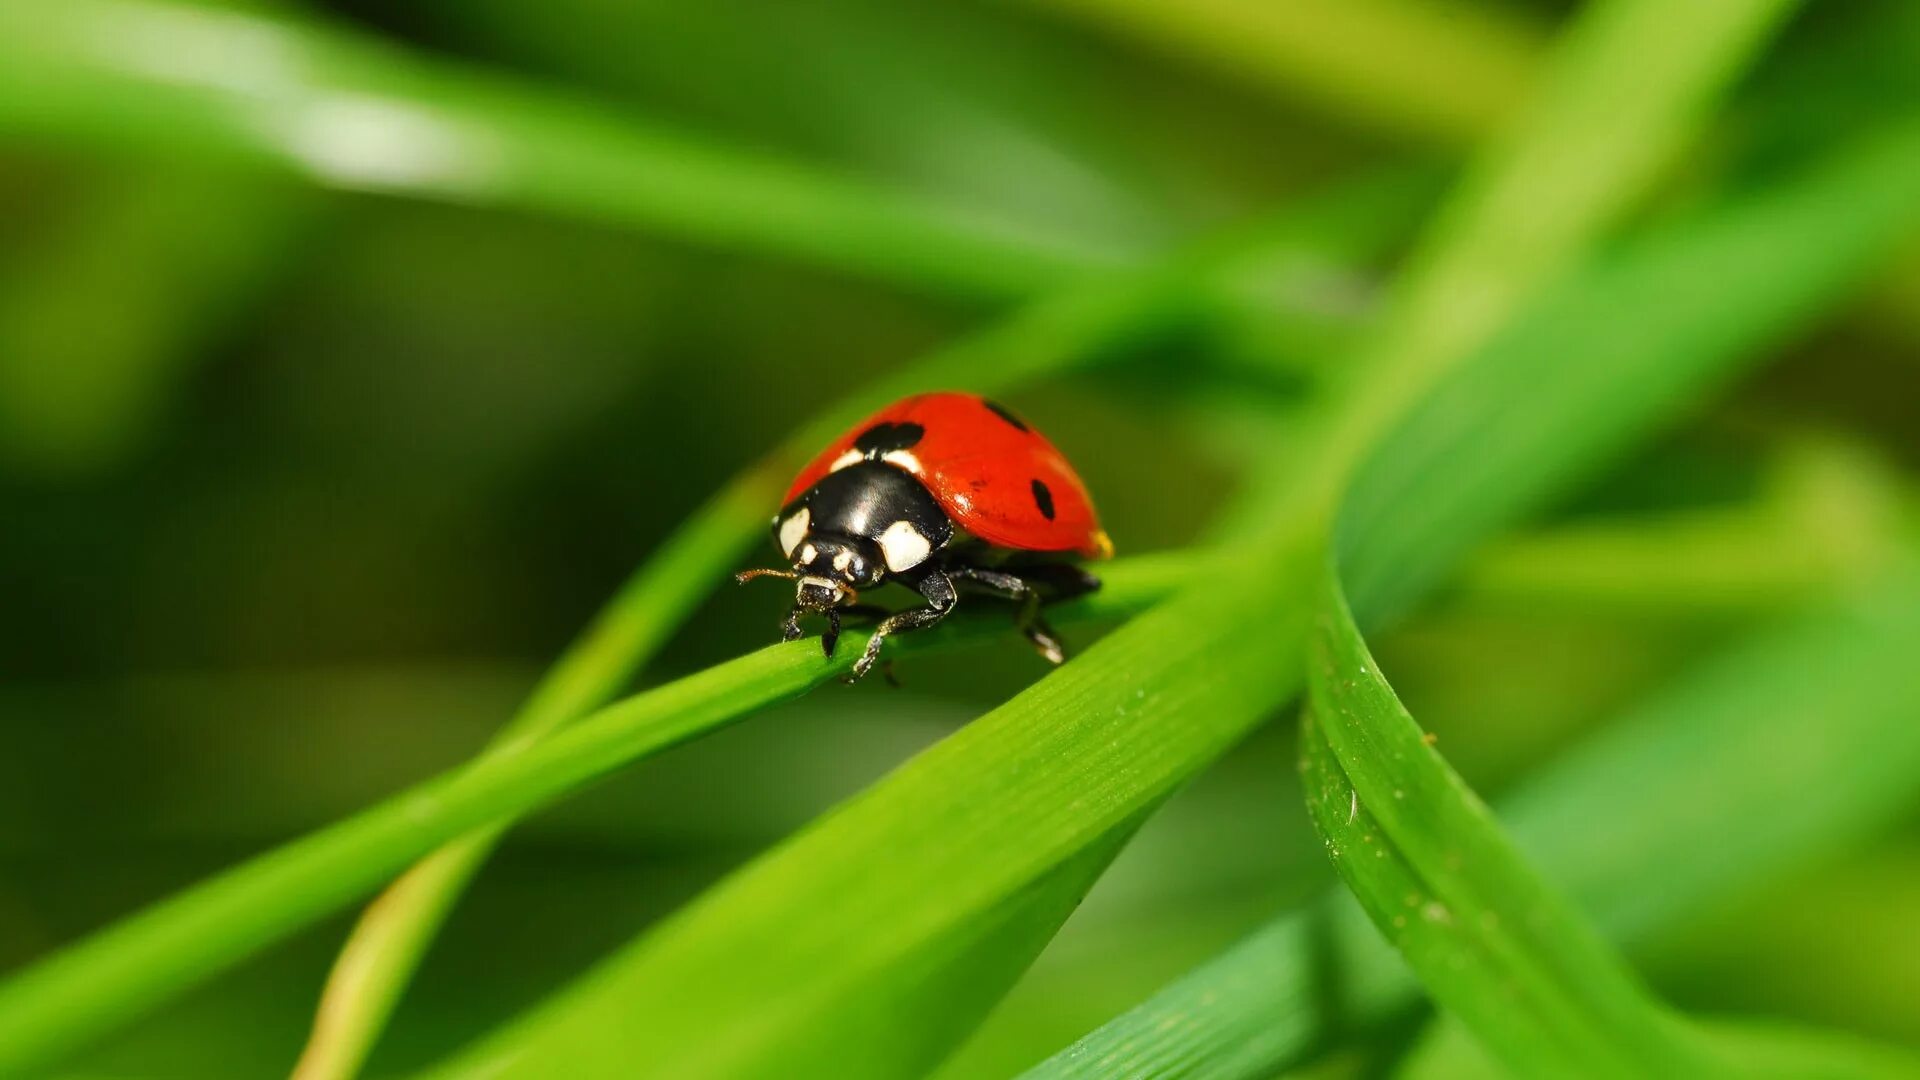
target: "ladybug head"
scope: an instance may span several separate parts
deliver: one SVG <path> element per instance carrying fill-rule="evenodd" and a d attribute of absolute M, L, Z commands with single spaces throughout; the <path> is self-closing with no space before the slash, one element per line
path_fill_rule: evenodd
<path fill-rule="evenodd" d="M 735 576 L 741 583 L 763 576 L 774 576 L 796 580 L 795 603 L 783 625 L 785 640 L 800 637 L 799 619 L 806 613 L 824 614 L 829 619 L 829 629 L 822 642 L 830 656 L 839 631 L 839 609 L 857 602 L 859 589 L 880 585 L 887 571 L 882 553 L 871 540 L 841 535 L 811 535 L 795 549 L 792 570 L 766 569 L 744 571 Z"/>
<path fill-rule="evenodd" d="M 798 577 L 796 604 L 804 609 L 821 611 L 853 602 L 859 589 L 878 586 L 886 571 L 883 555 L 873 542 L 861 538 L 830 534 L 808 536 L 794 553 L 793 568 Z"/>

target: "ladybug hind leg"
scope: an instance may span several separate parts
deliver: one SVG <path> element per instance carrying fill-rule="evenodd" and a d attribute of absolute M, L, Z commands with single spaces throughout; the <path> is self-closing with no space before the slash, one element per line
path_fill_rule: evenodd
<path fill-rule="evenodd" d="M 1098 588 L 1098 579 L 1076 567 L 1068 565 L 1030 567 L 1025 577 L 1004 571 L 972 567 L 953 568 L 947 572 L 954 578 L 974 585 L 982 590 L 1014 601 L 1018 605 L 1015 623 L 1044 659 L 1056 665 L 1064 662 L 1066 655 L 1065 644 L 1045 620 L 1040 611 L 1043 601 L 1083 594 Z"/>
<path fill-rule="evenodd" d="M 1004 568 L 1018 576 L 1042 593 L 1044 603 L 1051 604 L 1097 591 L 1102 586 L 1099 577 L 1077 564 L 1062 562 L 1039 562 Z"/>

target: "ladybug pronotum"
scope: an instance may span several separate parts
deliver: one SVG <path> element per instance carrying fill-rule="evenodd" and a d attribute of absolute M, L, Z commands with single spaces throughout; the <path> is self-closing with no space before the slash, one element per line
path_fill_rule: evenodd
<path fill-rule="evenodd" d="M 877 412 L 820 453 L 796 477 L 773 521 L 773 538 L 792 569 L 749 570 L 736 576 L 741 582 L 769 575 L 797 580 L 795 602 L 782 623 L 784 641 L 800 637 L 802 615 L 819 613 L 829 621 L 822 648 L 832 656 L 844 613 L 874 615 L 881 619 L 851 674 L 856 680 L 872 669 L 887 635 L 934 625 L 953 610 L 963 589 L 1014 600 L 1019 628 L 1045 658 L 1057 664 L 1066 658 L 1062 643 L 1040 614 L 1041 603 L 1093 591 L 1100 581 L 1069 560 L 1111 557 L 1112 549 L 1081 479 L 1052 443 L 1004 407 L 973 394 L 945 392 L 911 396 Z M 913 588 L 926 606 L 890 614 L 858 603 L 859 592 L 892 581 Z"/>

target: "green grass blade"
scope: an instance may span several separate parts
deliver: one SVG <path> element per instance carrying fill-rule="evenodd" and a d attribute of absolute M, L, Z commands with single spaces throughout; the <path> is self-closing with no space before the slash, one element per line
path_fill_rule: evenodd
<path fill-rule="evenodd" d="M 1507 1070 L 1519 1076 L 1628 1075 L 1702 1075 L 1714 1060 L 1703 1044 L 1663 1009 L 1593 928 L 1527 862 L 1478 798 L 1444 761 L 1393 693 L 1353 622 L 1330 562 L 1319 600 L 1302 743 L 1309 809 L 1342 878 L 1438 1002 L 1464 1021 Z"/>
<path fill-rule="evenodd" d="M 1532 502 L 1538 489 L 1572 484 L 1620 448 L 1623 432 L 1584 420 L 1620 408 L 1653 407 L 1674 418 L 1768 343 L 1799 333 L 1894 251 L 1898 238 L 1920 224 L 1912 193 L 1920 183 L 1919 119 L 1850 143 L 1801 177 L 1678 221 L 1627 244 L 1542 298 L 1525 319 L 1491 343 L 1481 363 L 1445 388 L 1373 458 L 1346 514 L 1353 561 L 1348 594 L 1363 623 L 1386 612 L 1382 595 L 1413 596 L 1488 531 L 1483 515 L 1510 517 L 1509 503 Z M 1537 401 L 1503 431 L 1510 443 L 1497 458 L 1480 442 L 1471 403 L 1485 396 L 1486 384 L 1535 379 L 1549 363 L 1560 377 L 1539 381 Z M 1437 504 L 1422 495 L 1441 458 L 1486 466 L 1475 481 L 1483 496 L 1470 503 Z M 1598 374 L 1602 368 L 1631 369 L 1631 380 Z"/>
<path fill-rule="evenodd" d="M 792 698 L 845 672 L 863 644 L 865 632 L 850 629 L 835 657 L 825 659 L 812 639 L 770 646 L 606 707 L 544 741 L 452 771 L 292 844 L 271 851 L 132 917 L 0 983 L 0 1076 L 36 1067 L 155 1002 L 357 898 L 415 859 L 471 829 L 518 816 L 619 767 L 735 721 L 766 705 Z M 1161 556 L 1110 563 L 1102 591 L 1055 608 L 1057 619 L 1109 618 L 1138 612 L 1204 569 L 1192 558 Z M 1005 633 L 1004 619 L 982 616 L 902 641 L 904 649 L 928 648 Z"/>
<path fill-rule="evenodd" d="M 1862 584 L 1850 598 L 1801 614 L 1728 649 L 1640 705 L 1539 774 L 1499 807 L 1515 839 L 1547 876 L 1566 889 L 1613 939 L 1631 947 L 1728 898 L 1781 878 L 1900 819 L 1911 804 L 1912 777 L 1920 768 L 1920 671 L 1906 660 L 1920 650 L 1920 575 L 1905 564 Z M 1379 1025 L 1417 1002 L 1421 990 L 1343 893 L 1307 912 L 1289 913 L 1031 1071 L 1033 1080 L 1103 1076 L 1255 1078 L 1296 1067 L 1337 1032 Z"/>
<path fill-rule="evenodd" d="M 994 299 L 1020 298 L 1079 274 L 1134 262 L 1141 253 L 1105 251 L 1093 240 L 1051 234 L 1042 224 L 1001 221 L 981 211 L 944 206 L 776 157 L 705 141 L 587 101 L 416 54 L 343 29 L 155 0 L 75 0 L 55 5 L 11 0 L 0 4 L 0 130 L 43 143 L 271 168 L 324 186 L 526 210 L 814 263 L 916 288 Z"/>
<path fill-rule="evenodd" d="M 1350 525 L 1352 579 L 1374 613 L 1388 612 L 1476 539 L 1575 482 L 1755 359 L 1761 349 L 1846 296 L 1920 219 L 1910 193 L 1920 181 L 1920 129 L 1893 131 L 1848 148 L 1808 176 L 1642 238 L 1555 289 L 1396 431 L 1367 471 L 1353 509 L 1379 515 Z M 1082 1064 L 1097 1061 L 1146 1075 L 1184 1075 L 1182 1061 L 1251 1061 L 1244 1076 L 1265 1075 L 1294 1063 L 1328 1032 L 1324 1009 L 1374 1019 L 1412 994 L 1412 986 L 1363 946 L 1340 949 L 1338 965 L 1352 975 L 1345 1004 L 1321 1007 L 1307 997 L 1317 980 L 1307 924 L 1290 917 L 1039 1068 L 1037 1076 L 1091 1075 Z M 1817 739 L 1798 719 L 1856 704 L 1851 696 L 1808 700 L 1825 686 L 1860 688 L 1861 745 L 1833 744 L 1847 767 L 1881 775 L 1863 756 L 1911 700 L 1912 688 L 1841 680 L 1849 639 L 1837 634 L 1803 663 L 1779 662 L 1782 680 L 1806 672 L 1809 682 L 1776 687 L 1781 714 L 1756 695 L 1739 704 Z M 1657 838 L 1703 834 L 1669 832 L 1662 812 L 1606 863 L 1587 840 L 1562 835 L 1537 846 L 1524 825 L 1517 836 L 1584 899 L 1587 887 L 1646 880 L 1663 863 L 1639 861 Z M 1612 770 L 1594 766 L 1585 810 L 1574 811 L 1553 795 L 1524 821 L 1577 823 L 1619 811 L 1603 798 L 1637 771 L 1656 767 L 1669 799 L 1714 788 L 1699 782 L 1704 747 L 1662 745 Z M 1782 822 L 1755 831 L 1728 866 L 1679 849 L 1655 851 L 1676 865 L 1729 876 L 1667 894 L 1655 889 L 1611 899 L 1688 907 L 1734 886 L 1735 866 L 1771 874 L 1800 849 L 1768 847 L 1775 834 L 1800 835 Z M 1783 743 L 1741 740 L 1739 713 L 1703 713 L 1696 719 L 1728 748 L 1779 754 Z M 1868 784 L 1855 809 L 1867 816 L 1887 813 L 1887 788 Z M 1811 836 L 1842 832 L 1843 820 L 1808 817 Z M 1280 971 L 1266 992 L 1247 993 L 1251 971 Z M 1776 791 L 1739 812 L 1792 805 Z M 1911 645 L 1911 627 L 1865 640 Z M 1253 1029 L 1293 1033 L 1258 1044 L 1243 1043 Z M 1527 387 L 1524 401 L 1498 405 L 1501 388 Z M 1698 293 L 1674 287 L 1681 280 L 1712 280 L 1716 288 Z M 1893 778 L 1916 766 L 1895 753 L 1886 760 Z M 1471 477 L 1471 497 L 1433 496 Z M 1587 864 L 1610 868 L 1603 878 L 1584 877 Z M 1647 920 L 1674 917 L 1665 905 Z M 1609 929 L 1629 930 L 1607 915 Z"/>
<path fill-rule="evenodd" d="M 1283 517 L 1301 503 L 1317 502 L 1327 515 L 1351 482 L 1350 473 L 1451 368 L 1481 347 L 1535 296 L 1565 274 L 1598 237 L 1616 224 L 1670 165 L 1716 101 L 1794 5 L 1789 0 L 1690 6 L 1682 13 L 1658 0 L 1616 0 L 1587 7 L 1566 33 L 1534 99 L 1508 131 L 1475 160 L 1414 252 L 1379 332 L 1364 345 L 1352 391 L 1329 422 L 1325 467 L 1305 480 L 1290 461 L 1278 461 L 1250 481 L 1252 507 L 1277 507 Z M 1256 533 L 1273 525 L 1259 513 L 1242 511 L 1227 522 L 1228 534 Z M 1448 564 L 1460 554 L 1451 549 L 1436 560 Z M 1395 452 L 1392 461 L 1417 460 Z"/>
<path fill-rule="evenodd" d="M 1484 546 L 1454 581 L 1455 602 L 1467 608 L 1621 614 L 1656 619 L 1761 614 L 1882 572 L 1897 555 L 1906 493 L 1895 470 L 1854 442 L 1813 438 L 1789 441 L 1767 470 L 1757 499 L 1732 506 L 1712 506 L 1650 520 L 1607 520 L 1561 524 Z"/>
<path fill-rule="evenodd" d="M 1582 747 L 1575 760 L 1517 791 L 1503 804 L 1517 840 L 1554 879 L 1566 884 L 1611 935 L 1631 944 L 1644 941 L 1715 898 L 1737 894 L 1813 861 L 1851 838 L 1868 836 L 1911 805 L 1914 775 L 1920 770 L 1920 670 L 1906 660 L 1920 644 L 1920 566 L 1910 548 L 1895 566 L 1846 590 L 1848 596 L 1762 633 Z M 1619 803 L 1629 775 L 1636 801 L 1629 813 Z M 1604 832 L 1581 828 L 1599 815 L 1609 822 Z"/>
<path fill-rule="evenodd" d="M 1427 197 L 1431 182 L 1421 174 L 1396 172 L 1355 181 L 1169 259 L 1163 266 L 1063 291 L 854 395 L 811 423 L 768 461 L 740 475 L 694 514 L 622 588 L 580 640 L 556 663 L 518 715 L 499 733 L 493 753 L 523 747 L 611 699 L 762 534 L 765 517 L 800 459 L 862 414 L 904 393 L 944 386 L 993 391 L 1098 358 L 1129 340 L 1184 318 L 1214 296 L 1338 263 L 1361 262 L 1398 236 Z M 350 1076 L 361 1066 L 451 906 L 498 840 L 500 828 L 460 840 L 408 872 L 362 917 L 330 975 L 307 1047 L 296 1070 L 302 1080 Z M 1267 316 L 1282 323 L 1290 317 L 1284 310 Z"/>
<path fill-rule="evenodd" d="M 1762 1080 L 1805 1080 L 1810 1077 L 1837 1080 L 1907 1080 L 1920 1074 L 1920 1056 L 1903 1047 L 1878 1045 L 1855 1036 L 1774 1022 L 1708 1020 L 1695 1023 L 1696 1029 L 1726 1063 L 1722 1074 Z M 1462 1025 L 1449 1017 L 1432 1024 L 1413 1051 L 1395 1067 L 1394 1076 L 1400 1080 L 1442 1080 L 1453 1077 L 1494 1075 L 1500 1070 Z"/>
<path fill-rule="evenodd" d="M 1145 0 L 1028 0 L 1036 6 L 1058 12 L 1237 79 L 1292 106 L 1305 102 L 1337 116 L 1388 132 L 1437 142 L 1469 144 L 1504 123 L 1534 88 L 1543 36 L 1538 28 L 1503 10 L 1478 6 L 1438 7 L 1405 0 L 1293 0 L 1283 5 L 1250 0 L 1192 0 L 1176 6 Z"/>
<path fill-rule="evenodd" d="M 642 1059 L 664 1075 L 897 1075 L 922 1073 L 979 1019 L 956 1009 L 877 1023 L 872 1009 L 946 965 L 962 963 L 972 978 L 1001 982 L 1025 967 L 1031 953 L 962 952 L 982 921 L 1033 890 L 1047 891 L 1058 868 L 1110 843 L 1161 797 L 1240 736 L 1297 686 L 1297 668 L 1272 660 L 1298 651 L 1305 626 L 1273 601 L 1290 590 L 1270 560 L 1237 573 L 1239 589 L 1192 589 L 1141 617 L 737 873 L 562 994 L 449 1066 L 449 1075 L 599 1074 Z M 1267 629 L 1259 635 L 1228 632 L 1258 621 Z"/>
<path fill-rule="evenodd" d="M 1674 6 L 1658 0 L 1613 0 L 1588 6 L 1564 35 L 1531 107 L 1470 168 L 1403 276 L 1398 311 L 1371 349 L 1389 361 L 1369 374 L 1368 401 L 1348 421 L 1358 453 L 1457 361 L 1478 349 L 1532 297 L 1577 262 L 1597 238 L 1616 225 L 1672 163 L 1773 29 L 1797 6 L 1792 0 Z"/>

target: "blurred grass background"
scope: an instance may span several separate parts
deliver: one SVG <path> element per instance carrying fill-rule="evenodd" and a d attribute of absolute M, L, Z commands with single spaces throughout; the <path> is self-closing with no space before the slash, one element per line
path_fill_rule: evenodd
<path fill-rule="evenodd" d="M 0 970 L 21 964 L 247 855 L 324 824 L 473 755 L 635 561 L 743 465 L 845 391 L 949 340 L 1034 284 L 965 274 L 928 288 L 526 201 L 373 192 L 199 149 L 194 139 L 117 120 L 81 94 L 55 103 L 0 72 Z M 273 8 L 773 160 L 796 160 L 995 223 L 1080 267 L 1130 261 L 1373 168 L 1449 167 L 1523 99 L 1564 4 L 1486 1 L 1447 17 L 1411 0 L 1269 11 L 1242 0 L 1168 6 L 1105 0 L 902 7 L 864 0 L 804 4 L 427 3 Z M 1474 786 L 1494 795 L 1599 722 L 1781 607 L 1844 583 L 1899 531 L 1920 457 L 1920 245 L 1853 303 L 1695 419 L 1532 529 L 1485 550 L 1443 596 L 1374 644 L 1398 688 Z M 736 865 L 1032 679 L 1034 660 L 1014 640 L 911 661 L 904 690 L 831 688 L 621 774 L 520 827 L 456 913 L 372 1062 L 379 1073 L 427 1064 L 533 1002 Z M 1155 816 L 947 1076 L 1002 1075 L 1046 1056 L 1333 879 L 1293 781 L 1293 733 L 1267 727 Z M 1682 1008 L 1794 1017 L 1920 1048 L 1920 819 L 1738 901 L 1663 939 L 1647 970 Z M 1202 535 L 1254 440 L 1267 439 L 1317 375 L 1238 362 L 1272 346 L 1261 321 L 1223 310 L 1200 327 L 1138 344 L 1108 373 L 1024 389 L 1014 400 L 1077 460 L 1124 551 L 1175 547 Z M 1795 20 L 1647 214 L 1657 218 L 1793 170 L 1819 147 L 1920 106 L 1920 8 L 1887 1 L 1812 7 Z M 79 1068 L 137 1075 L 276 1075 L 294 1060 L 344 917 L 251 961 L 87 1052 Z M 777 614 L 766 594 L 721 590 L 665 651 L 651 682 L 768 641 Z M 1288 284 L 1294 301 L 1337 327 L 1366 317 L 1381 266 L 1352 266 Z M 10 57 L 31 55 L 42 20 L 31 2 L 0 11 Z"/>

